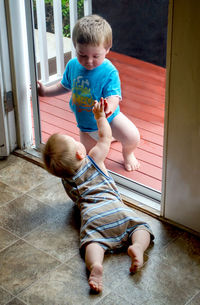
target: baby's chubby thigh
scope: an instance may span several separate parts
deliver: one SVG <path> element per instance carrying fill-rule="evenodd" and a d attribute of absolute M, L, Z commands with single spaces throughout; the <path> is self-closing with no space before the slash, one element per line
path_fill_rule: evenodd
<path fill-rule="evenodd" d="M 124 114 L 120 112 L 111 122 L 110 125 L 112 130 L 112 134 L 114 138 L 118 141 L 122 143 L 122 145 L 132 145 L 136 147 L 139 143 L 140 139 L 140 135 L 139 132 L 137 128 L 132 121 L 127 118 Z"/>

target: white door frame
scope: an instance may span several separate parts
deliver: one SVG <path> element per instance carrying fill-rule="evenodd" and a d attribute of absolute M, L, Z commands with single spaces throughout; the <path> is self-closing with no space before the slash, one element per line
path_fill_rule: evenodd
<path fill-rule="evenodd" d="M 178 1 L 170 0 L 171 16 L 171 27 L 168 34 L 170 40 L 168 52 L 168 71 L 166 96 L 165 143 L 162 206 L 162 214 L 163 218 L 172 221 L 176 224 L 200 232 L 200 224 L 199 220 L 200 210 L 200 189 L 199 185 L 200 177 L 200 159 L 198 154 L 200 145 L 199 112 L 194 110 L 199 108 L 198 100 L 200 95 L 199 80 L 199 59 L 200 49 L 199 28 L 200 24 L 198 16 L 200 12 L 200 3 L 194 0 L 182 2 Z M 12 45 L 16 47 L 12 49 L 13 56 L 12 69 L 15 75 L 15 82 L 14 87 L 17 92 L 15 96 L 18 113 L 18 128 L 20 132 L 20 139 L 21 147 L 26 146 L 30 142 L 30 122 L 26 125 L 30 117 L 30 105 L 27 92 L 27 82 L 26 73 L 24 69 L 28 62 L 25 53 L 27 47 L 24 43 L 24 28 L 22 23 L 25 19 L 24 12 L 23 1 L 19 0 L 8 0 L 11 19 Z M 185 122 L 179 112 L 182 106 L 185 110 L 184 115 L 190 119 Z M 185 131 L 191 131 L 186 144 L 184 141 Z M 183 31 L 185 36 L 180 35 Z M 4 1 L 0 0 L 1 5 Z M 180 127 L 184 127 L 182 131 Z M 188 77 L 184 79 L 185 75 Z"/>
<path fill-rule="evenodd" d="M 4 108 L 4 86 L 2 66 L 1 45 L 0 48 L 0 157 L 3 157 L 8 156 L 10 152 L 9 147 L 8 135 L 7 124 L 7 120 Z"/>
<path fill-rule="evenodd" d="M 5 110 L 4 103 L 6 99 L 8 92 L 12 93 L 12 84 L 11 77 L 10 62 L 9 53 L 8 40 L 6 20 L 4 1 L 0 0 L 0 157 L 4 157 L 9 155 L 11 151 L 13 151 L 16 147 L 16 133 L 15 120 L 14 109 L 8 112 Z"/>
<path fill-rule="evenodd" d="M 36 149 L 40 149 L 41 143 L 41 129 L 40 114 L 38 97 L 37 90 L 37 67 L 35 50 L 35 46 L 33 22 L 33 16 L 32 1 L 30 0 L 26 0 L 25 3 L 25 16 L 26 20 L 27 36 L 28 57 L 29 59 L 30 79 L 32 98 L 32 104 L 33 116 L 34 126 L 35 144 Z"/>
<path fill-rule="evenodd" d="M 25 10 L 24 1 L 20 0 L 8 0 L 4 2 L 5 6 L 9 46 L 10 64 L 11 68 L 12 86 L 13 97 L 15 112 L 17 118 L 16 122 L 17 138 L 17 144 L 18 148 L 23 149 L 32 145 L 32 123 L 31 114 L 30 91 L 29 62 L 28 57 L 27 36 L 26 27 Z"/>

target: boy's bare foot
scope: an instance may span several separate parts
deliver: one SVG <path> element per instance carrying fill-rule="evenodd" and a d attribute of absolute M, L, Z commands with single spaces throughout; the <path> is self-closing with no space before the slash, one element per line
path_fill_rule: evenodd
<path fill-rule="evenodd" d="M 102 282 L 103 270 L 103 266 L 100 264 L 94 264 L 91 268 L 91 270 L 88 282 L 90 286 L 91 289 L 96 292 L 101 292 L 103 287 Z"/>
<path fill-rule="evenodd" d="M 131 272 L 133 273 L 138 271 L 143 265 L 143 259 L 144 253 L 143 249 L 140 244 L 136 243 L 130 246 L 129 245 L 128 251 L 128 255 L 131 257 L 132 261 L 130 269 L 130 273 Z"/>
<path fill-rule="evenodd" d="M 126 170 L 129 171 L 138 170 L 140 166 L 140 164 L 138 160 L 136 158 L 134 154 L 135 153 L 127 154 L 124 153 L 123 155 L 124 159 L 124 165 Z"/>

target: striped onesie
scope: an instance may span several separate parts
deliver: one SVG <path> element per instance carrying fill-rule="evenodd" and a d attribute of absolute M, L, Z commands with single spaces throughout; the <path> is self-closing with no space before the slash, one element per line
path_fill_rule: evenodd
<path fill-rule="evenodd" d="M 143 221 L 135 214 L 133 210 L 126 206 L 122 201 L 114 181 L 112 177 L 105 175 L 90 156 L 86 156 L 78 172 L 73 177 L 61 179 L 68 196 L 79 206 L 81 214 L 80 245 L 81 248 L 91 242 L 97 242 L 107 251 L 117 249 L 129 244 L 132 233 L 137 230 L 147 230 L 151 235 L 151 239 L 154 238 L 151 230 L 148 224 Z"/>

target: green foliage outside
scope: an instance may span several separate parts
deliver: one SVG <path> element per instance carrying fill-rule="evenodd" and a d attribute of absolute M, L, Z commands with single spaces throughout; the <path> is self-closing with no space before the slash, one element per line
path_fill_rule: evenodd
<path fill-rule="evenodd" d="M 69 0 L 61 0 L 62 8 L 63 26 L 63 36 L 66 37 L 70 37 L 70 21 L 69 4 Z M 53 0 L 45 0 L 45 5 L 46 13 L 48 9 L 48 11 L 51 15 L 48 21 L 47 22 L 47 28 L 49 25 L 49 30 L 48 29 L 46 30 L 51 32 L 54 28 L 53 21 Z M 82 17 L 84 14 L 84 0 L 77 0 L 78 19 Z M 36 0 L 33 0 L 33 6 L 34 12 L 35 14 L 36 8 Z M 37 24 L 36 20 L 35 23 L 36 24 Z M 36 14 L 33 15 L 37 16 L 36 15 Z M 34 26 L 37 27 L 37 25 Z"/>

